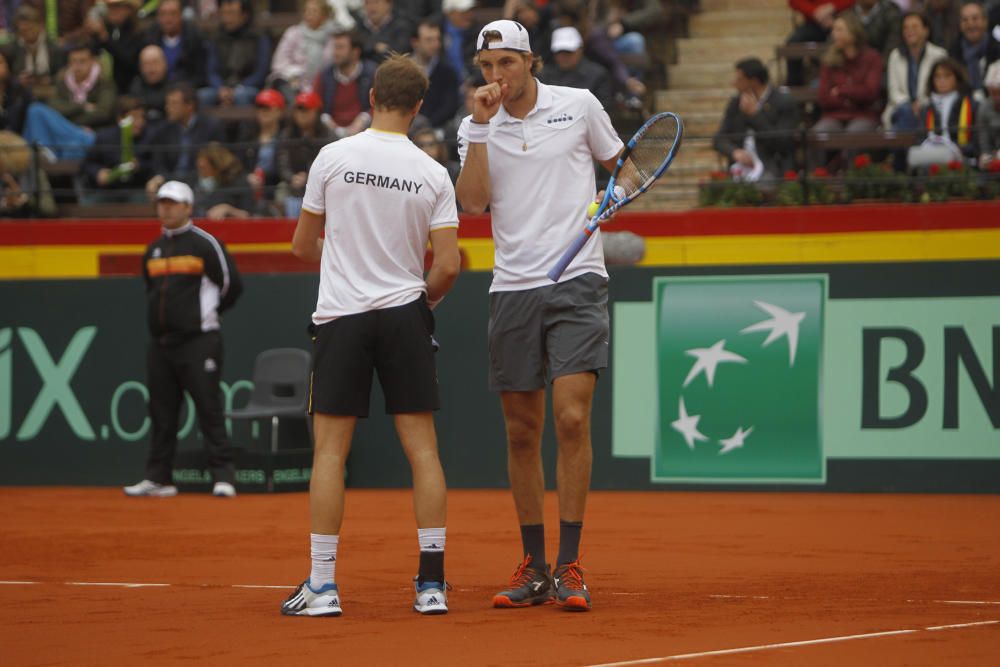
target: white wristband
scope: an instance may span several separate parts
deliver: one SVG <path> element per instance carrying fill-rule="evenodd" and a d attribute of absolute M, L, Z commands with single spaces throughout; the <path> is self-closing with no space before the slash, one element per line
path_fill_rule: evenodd
<path fill-rule="evenodd" d="M 468 142 L 474 144 L 482 144 L 487 143 L 489 134 L 490 124 L 488 123 L 478 123 L 471 120 L 468 129 Z"/>

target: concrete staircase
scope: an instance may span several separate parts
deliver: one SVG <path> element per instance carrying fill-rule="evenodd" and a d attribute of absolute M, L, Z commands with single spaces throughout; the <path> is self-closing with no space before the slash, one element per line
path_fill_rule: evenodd
<path fill-rule="evenodd" d="M 702 0 L 703 11 L 690 19 L 689 36 L 677 41 L 677 63 L 669 67 L 669 89 L 655 92 L 654 109 L 658 111 L 673 111 L 681 117 L 685 125 L 684 144 L 664 180 L 634 205 L 649 210 L 678 210 L 697 206 L 698 183 L 707 179 L 708 172 L 723 167 L 720 157 L 711 147 L 711 137 L 717 130 L 726 104 L 734 93 L 731 85 L 734 63 L 741 58 L 757 56 L 773 69 L 775 45 L 782 43 L 792 28 L 792 14 L 785 0 Z"/>

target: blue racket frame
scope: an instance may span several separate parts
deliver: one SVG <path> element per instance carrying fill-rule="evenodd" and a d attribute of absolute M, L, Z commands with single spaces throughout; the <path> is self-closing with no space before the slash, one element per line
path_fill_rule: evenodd
<path fill-rule="evenodd" d="M 607 185 L 603 199 L 596 213 L 590 221 L 547 274 L 552 281 L 556 282 L 603 221 L 648 190 L 669 167 L 682 143 L 683 124 L 679 116 L 671 112 L 661 112 L 648 119 L 635 133 L 628 142 L 618 159 L 614 170 Z M 616 180 L 620 170 L 635 146 L 650 127 L 665 117 L 671 117 L 677 122 L 677 132 L 673 144 L 662 162 L 651 177 L 635 191 L 621 199 L 617 199 L 614 195 Z"/>

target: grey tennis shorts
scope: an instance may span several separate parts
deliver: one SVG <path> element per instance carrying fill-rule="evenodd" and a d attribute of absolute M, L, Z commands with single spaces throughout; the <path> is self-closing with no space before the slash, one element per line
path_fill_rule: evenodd
<path fill-rule="evenodd" d="M 489 388 L 494 391 L 531 391 L 544 388 L 547 382 L 561 376 L 590 371 L 596 372 L 607 367 L 609 354 L 609 318 L 607 304 L 607 279 L 594 273 L 588 273 L 564 282 L 522 291 L 494 292 L 490 295 L 489 347 L 490 361 Z"/>

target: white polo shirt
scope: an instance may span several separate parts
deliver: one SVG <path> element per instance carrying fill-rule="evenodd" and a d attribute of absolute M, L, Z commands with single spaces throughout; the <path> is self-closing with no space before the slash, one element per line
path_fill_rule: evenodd
<path fill-rule="evenodd" d="M 323 245 L 318 303 L 312 320 L 318 324 L 341 316 L 402 305 L 415 300 L 426 291 L 424 276 L 424 257 L 431 230 L 458 226 L 454 190 L 446 168 L 431 158 L 404 135 L 369 129 L 364 132 L 329 144 L 322 149 L 310 168 L 302 208 L 325 217 L 325 237 Z"/>
<path fill-rule="evenodd" d="M 495 250 L 494 277 L 490 291 L 509 291 L 529 289 L 552 284 L 546 274 L 587 223 L 586 210 L 597 190 L 593 160 L 607 160 L 617 155 L 623 145 L 600 103 L 589 90 L 546 85 L 536 80 L 538 91 L 536 105 L 523 120 L 510 116 L 502 105 L 490 122 L 488 152 L 491 194 L 490 206 Z M 607 276 L 600 233 L 595 233 L 567 269 L 559 281 L 565 281 L 589 272 Z M 463 119 L 458 131 L 459 154 L 463 164 L 468 150 L 468 132 L 472 115 Z"/>

